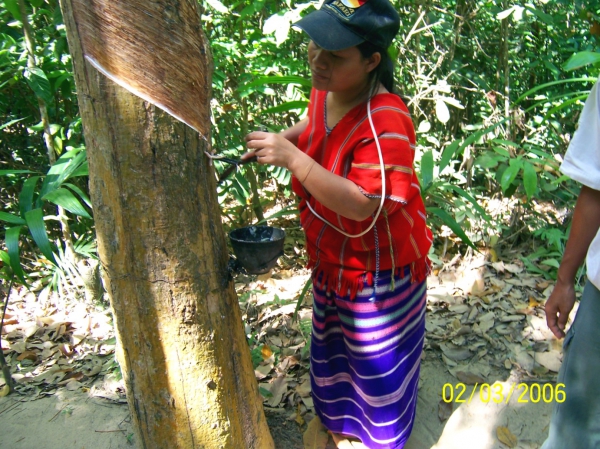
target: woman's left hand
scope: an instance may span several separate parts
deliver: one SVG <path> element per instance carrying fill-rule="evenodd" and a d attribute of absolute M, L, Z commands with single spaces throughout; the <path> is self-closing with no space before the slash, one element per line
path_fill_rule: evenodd
<path fill-rule="evenodd" d="M 253 156 L 257 156 L 257 162 L 261 164 L 269 164 L 290 169 L 294 161 L 302 152 L 288 140 L 279 134 L 257 131 L 249 134 L 245 138 L 248 148 L 252 150 L 242 156 L 241 159 L 246 159 Z"/>

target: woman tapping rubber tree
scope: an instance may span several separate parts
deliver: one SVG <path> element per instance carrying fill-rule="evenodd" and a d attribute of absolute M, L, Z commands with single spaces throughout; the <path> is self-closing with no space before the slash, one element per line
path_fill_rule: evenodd
<path fill-rule="evenodd" d="M 313 320 L 311 346 L 311 387 L 316 412 L 338 446 L 378 449 L 403 448 L 411 432 L 415 414 L 420 363 L 425 329 L 426 282 L 430 266 L 427 254 L 432 242 L 432 235 L 425 222 L 425 210 L 413 164 L 415 149 L 415 132 L 408 110 L 399 96 L 393 93 L 393 66 L 387 51 L 399 28 L 399 16 L 387 0 L 326 0 L 320 9 L 309 14 L 295 24 L 309 36 L 308 57 L 313 84 L 307 117 L 281 134 L 254 132 L 245 137 L 250 150 L 243 158 L 256 155 L 259 163 L 285 167 L 292 172 L 292 188 L 300 198 L 300 220 L 306 234 L 306 241 L 313 281 Z"/>

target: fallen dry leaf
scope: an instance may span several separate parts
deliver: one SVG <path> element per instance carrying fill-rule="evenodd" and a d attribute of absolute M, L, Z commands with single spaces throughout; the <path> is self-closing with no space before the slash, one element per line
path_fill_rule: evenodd
<path fill-rule="evenodd" d="M 499 426 L 496 428 L 496 432 L 498 440 L 510 448 L 516 447 L 518 441 L 516 436 L 510 432 L 508 428 L 504 426 Z"/>
<path fill-rule="evenodd" d="M 504 264 L 504 269 L 509 272 L 513 274 L 517 274 L 521 273 L 524 269 L 523 267 L 516 264 Z"/>
<path fill-rule="evenodd" d="M 314 403 L 312 397 L 303 397 L 301 398 L 302 402 L 307 409 L 314 410 Z"/>
<path fill-rule="evenodd" d="M 261 349 L 261 354 L 263 358 L 263 359 L 267 359 L 273 355 L 273 351 L 271 349 L 268 345 L 263 345 Z"/>
<path fill-rule="evenodd" d="M 529 298 L 529 307 L 535 307 L 539 306 L 543 304 L 543 302 L 537 300 L 535 297 L 531 296 Z"/>
<path fill-rule="evenodd" d="M 295 422 L 297 422 L 299 426 L 303 426 L 305 423 L 305 421 L 303 417 L 302 416 L 302 409 L 304 408 L 301 403 L 297 405 L 296 411 Z"/>
<path fill-rule="evenodd" d="M 448 358 L 454 361 L 459 361 L 464 360 L 470 358 L 472 354 L 469 349 L 457 347 L 457 346 L 450 343 L 440 345 L 443 352 Z"/>
<path fill-rule="evenodd" d="M 557 350 L 552 350 L 547 352 L 535 353 L 535 361 L 541 365 L 549 370 L 554 372 L 558 372 L 562 364 L 562 352 Z"/>
<path fill-rule="evenodd" d="M 72 379 L 65 386 L 67 390 L 72 391 L 78 390 L 82 385 L 81 383 L 76 380 Z"/>
<path fill-rule="evenodd" d="M 325 428 L 322 424 L 318 416 L 316 416 L 308 425 L 306 430 L 303 435 L 304 449 L 325 449 L 329 440 L 329 436 Z"/>
<path fill-rule="evenodd" d="M 0 388 L 0 397 L 4 397 L 8 395 L 10 393 L 10 389 L 7 383 L 1 390 Z"/>
<path fill-rule="evenodd" d="M 305 381 L 297 387 L 295 391 L 302 397 L 306 397 L 310 396 L 311 392 L 311 388 L 310 381 Z"/>
<path fill-rule="evenodd" d="M 490 248 L 488 252 L 489 256 L 490 259 L 492 263 L 497 263 L 499 259 L 499 258 L 495 249 L 494 248 Z"/>
<path fill-rule="evenodd" d="M 23 353 L 26 349 L 26 343 L 24 342 L 17 342 L 10 345 L 10 350 L 14 351 L 20 354 L 21 353 Z"/>
<path fill-rule="evenodd" d="M 447 402 L 443 399 L 439 401 L 438 406 L 438 417 L 441 423 L 442 422 L 446 420 L 452 415 L 453 411 L 453 402 Z"/>
<path fill-rule="evenodd" d="M 270 390 L 272 396 L 269 400 L 268 403 L 270 407 L 274 407 L 278 406 L 288 389 L 287 380 L 285 376 L 280 376 L 275 379 L 272 384 Z"/>
<path fill-rule="evenodd" d="M 260 365 L 254 370 L 255 374 L 255 377 L 259 380 L 266 378 L 273 368 L 273 364 L 267 364 L 265 365 Z"/>
<path fill-rule="evenodd" d="M 481 384 L 485 383 L 485 379 L 484 379 L 480 376 L 477 375 L 470 372 L 459 371 L 456 373 L 456 377 L 463 383 L 469 385 L 474 385 L 477 383 Z"/>
<path fill-rule="evenodd" d="M 38 359 L 36 352 L 27 350 L 23 352 L 17 357 L 18 362 L 27 359 L 35 363 Z"/>

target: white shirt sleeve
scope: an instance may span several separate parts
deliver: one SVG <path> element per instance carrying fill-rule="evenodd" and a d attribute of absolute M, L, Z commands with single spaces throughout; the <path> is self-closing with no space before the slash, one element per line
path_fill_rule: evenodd
<path fill-rule="evenodd" d="M 579 125 L 570 144 L 560 169 L 564 174 L 586 186 L 595 190 L 600 190 L 600 79 L 594 86 L 586 102 L 579 121 Z"/>
<path fill-rule="evenodd" d="M 561 171 L 573 179 L 594 190 L 600 190 L 600 79 L 593 88 L 586 102 L 579 122 L 579 126 L 570 144 L 561 167 Z M 600 290 L 600 229 L 589 247 L 586 260 L 588 280 Z"/>

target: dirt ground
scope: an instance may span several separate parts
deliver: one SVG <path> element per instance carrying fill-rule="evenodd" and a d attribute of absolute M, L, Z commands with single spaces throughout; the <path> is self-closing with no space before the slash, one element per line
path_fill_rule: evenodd
<path fill-rule="evenodd" d="M 497 404 L 475 395 L 474 400 L 456 407 L 449 419 L 443 422 L 438 417 L 440 400 L 444 384 L 456 385 L 456 379 L 448 373 L 441 362 L 433 360 L 424 360 L 422 367 L 416 422 L 406 449 L 502 449 L 512 446 L 501 443 L 497 434 L 499 426 L 506 428 L 517 438 L 514 447 L 524 449 L 538 449 L 547 434 L 552 405 L 542 402 L 518 403 L 518 395 L 514 395 L 507 404 Z M 126 404 L 99 398 L 91 398 L 85 393 L 60 390 L 56 394 L 33 401 L 25 401 L 15 396 L 0 398 L 0 449 L 128 449 L 136 446 Z M 303 449 L 302 430 L 295 421 L 288 419 L 290 412 L 283 409 L 265 411 L 277 449 Z M 508 391 L 512 382 L 508 381 L 501 384 Z"/>
<path fill-rule="evenodd" d="M 427 340 L 422 360 L 416 420 L 406 449 L 539 449 L 547 434 L 554 399 L 539 393 L 556 391 L 555 378 L 562 356 L 559 344 L 546 329 L 542 305 L 552 287 L 547 281 L 526 275 L 519 266 L 475 262 L 469 269 L 441 271 L 429 280 L 428 297 L 428 312 L 426 316 Z M 14 394 L 0 399 L 0 449 L 128 449 L 136 446 L 127 405 L 122 397 L 107 398 L 92 394 L 97 389 L 70 391 L 66 388 L 60 388 L 44 397 Z M 303 449 L 302 435 L 307 425 L 300 426 L 295 419 L 295 410 L 282 403 L 265 411 L 277 449 Z M 290 285 L 291 279 L 274 279 L 271 284 L 280 292 L 281 285 Z M 310 408 L 303 418 L 307 423 L 312 417 Z M 249 301 L 247 307 L 258 308 L 260 304 Z M 298 393 L 290 389 L 291 398 Z"/>

